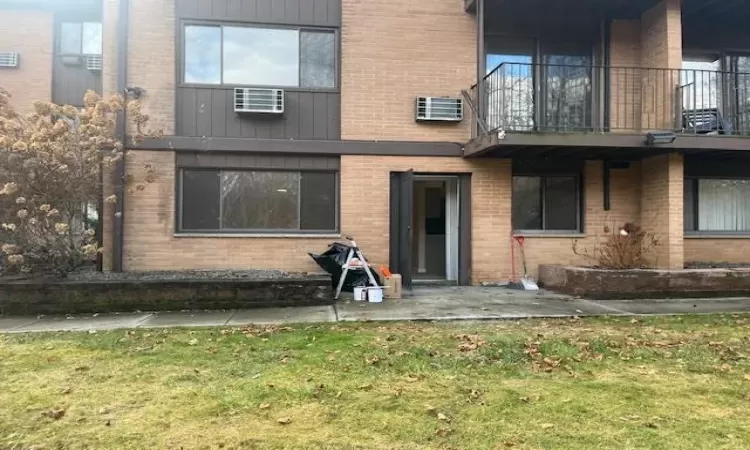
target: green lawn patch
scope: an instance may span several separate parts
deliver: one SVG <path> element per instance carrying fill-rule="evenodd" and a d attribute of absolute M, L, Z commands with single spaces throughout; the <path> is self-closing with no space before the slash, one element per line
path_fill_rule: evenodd
<path fill-rule="evenodd" d="M 498 322 L 356 324 L 197 330 L 143 330 L 90 333 L 0 335 L 0 449 L 600 449 L 750 449 L 750 316 L 717 315 L 639 319 L 620 318 Z"/>

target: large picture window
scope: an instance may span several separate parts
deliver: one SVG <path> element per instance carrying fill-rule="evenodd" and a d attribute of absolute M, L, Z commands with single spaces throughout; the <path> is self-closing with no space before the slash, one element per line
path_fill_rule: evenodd
<path fill-rule="evenodd" d="M 512 193 L 512 224 L 514 230 L 521 231 L 580 232 L 579 217 L 580 193 L 578 176 L 557 176 L 556 175 L 530 176 L 513 176 Z"/>
<path fill-rule="evenodd" d="M 333 89 L 335 85 L 335 32 L 328 30 L 200 25 L 187 25 L 184 29 L 184 82 L 198 84 L 218 84 Z"/>
<path fill-rule="evenodd" d="M 179 198 L 179 232 L 335 232 L 337 228 L 337 174 L 333 172 L 230 170 L 204 169 L 182 169 L 181 174 L 181 190 Z"/>
<path fill-rule="evenodd" d="M 750 179 L 686 178 L 684 183 L 685 193 L 684 211 L 685 215 L 685 231 L 740 233 L 750 233 Z"/>

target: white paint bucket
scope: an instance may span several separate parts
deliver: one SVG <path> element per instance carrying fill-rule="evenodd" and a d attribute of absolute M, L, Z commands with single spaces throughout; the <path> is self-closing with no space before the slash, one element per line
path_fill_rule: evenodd
<path fill-rule="evenodd" d="M 380 287 L 367 288 L 367 295 L 369 303 L 379 303 L 383 302 L 383 289 L 384 288 Z"/>
<path fill-rule="evenodd" d="M 353 293 L 354 301 L 366 301 L 367 299 L 367 288 L 363 287 L 354 287 Z"/>

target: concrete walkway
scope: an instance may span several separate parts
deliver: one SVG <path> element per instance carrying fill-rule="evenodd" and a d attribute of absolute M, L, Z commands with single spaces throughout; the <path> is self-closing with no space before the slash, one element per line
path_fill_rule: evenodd
<path fill-rule="evenodd" d="M 295 323 L 319 323 L 343 321 L 449 320 L 485 320 L 612 315 L 620 316 L 725 313 L 750 313 L 750 298 L 589 301 L 542 292 L 537 293 L 514 291 L 496 287 L 426 287 L 416 288 L 412 297 L 375 304 L 345 301 L 333 306 L 221 311 L 186 312 L 132 313 L 51 317 L 0 317 L 0 333 L 16 333 L 54 331 L 82 331 L 145 328 L 182 327 L 214 327 Z"/>

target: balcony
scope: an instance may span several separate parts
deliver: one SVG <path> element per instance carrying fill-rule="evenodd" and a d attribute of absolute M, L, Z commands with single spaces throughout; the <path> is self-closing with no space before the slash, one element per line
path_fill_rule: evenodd
<path fill-rule="evenodd" d="M 474 143 L 485 149 L 498 136 L 527 135 L 546 136 L 538 143 L 548 145 L 563 141 L 571 142 L 570 135 L 577 135 L 581 138 L 573 140 L 577 146 L 644 147 L 646 133 L 657 130 L 674 132 L 682 144 L 722 148 L 721 140 L 730 149 L 738 145 L 750 146 L 748 141 L 718 139 L 711 143 L 682 138 L 716 137 L 750 137 L 750 73 L 701 70 L 662 69 L 579 65 L 523 63 L 504 62 L 494 69 L 467 93 L 474 108 L 476 122 Z M 599 136 L 594 139 L 582 136 Z M 535 141 L 526 139 L 527 144 Z"/>

